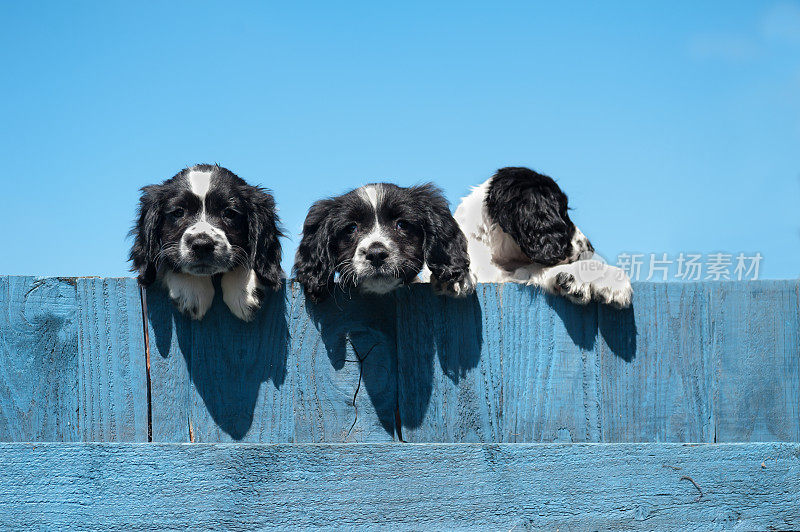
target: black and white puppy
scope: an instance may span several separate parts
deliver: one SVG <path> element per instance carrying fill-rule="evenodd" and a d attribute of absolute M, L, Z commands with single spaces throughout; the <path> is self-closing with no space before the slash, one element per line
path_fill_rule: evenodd
<path fill-rule="evenodd" d="M 472 271 L 478 282 L 513 282 L 539 286 L 552 293 L 563 295 L 582 305 L 595 300 L 622 308 L 631 305 L 632 288 L 628 277 L 623 270 L 606 264 L 594 254 L 594 249 L 585 235 L 574 225 L 569 216 L 567 197 L 552 178 L 529 169 L 520 167 L 501 168 L 487 181 L 473 189 L 456 210 L 455 217 L 467 239 Z"/>
<path fill-rule="evenodd" d="M 403 188 L 390 183 L 376 183 L 363 186 L 342 195 L 316 202 L 308 212 L 294 267 L 295 275 L 312 301 L 321 301 L 331 294 L 336 280 L 343 288 L 354 288 L 366 293 L 385 294 L 405 284 L 414 282 L 425 266 L 429 269 L 431 280 L 438 292 L 461 297 L 473 291 L 474 284 L 470 274 L 466 240 L 450 212 L 447 201 L 439 190 L 431 184 Z"/>
<path fill-rule="evenodd" d="M 282 284 L 280 233 L 273 197 L 264 189 L 250 185 L 227 169 L 216 165 L 200 164 L 183 170 L 163 183 L 142 188 L 137 221 L 131 232 L 134 242 L 130 254 L 132 270 L 138 272 L 138 281 L 146 287 L 160 279 L 178 309 L 196 319 L 201 319 L 212 304 L 214 293 L 212 276 L 219 275 L 224 301 L 233 313 L 242 320 L 250 320 L 260 306 L 264 289 L 277 290 Z"/>

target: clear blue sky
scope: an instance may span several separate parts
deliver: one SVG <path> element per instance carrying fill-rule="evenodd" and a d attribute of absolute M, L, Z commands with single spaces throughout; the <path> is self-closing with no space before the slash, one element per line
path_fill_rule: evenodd
<path fill-rule="evenodd" d="M 502 165 L 527 165 L 554 176 L 569 195 L 574 219 L 603 255 L 614 263 L 619 252 L 761 252 L 761 277 L 794 278 L 800 268 L 800 3 L 743 2 L 575 3 L 560 8 L 549 3 L 430 3 L 294 4 L 231 2 L 2 2 L 1 9 L 0 151 L 2 162 L 0 274 L 127 276 L 128 232 L 141 186 L 162 180 L 194 162 L 220 162 L 249 181 L 273 188 L 287 233 L 284 265 L 290 266 L 306 210 L 314 200 L 378 179 L 406 185 L 431 180 L 442 186 L 455 209 L 458 199 Z"/>

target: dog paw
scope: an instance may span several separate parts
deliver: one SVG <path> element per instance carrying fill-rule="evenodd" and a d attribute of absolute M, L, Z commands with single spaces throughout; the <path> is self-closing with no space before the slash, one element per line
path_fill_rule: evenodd
<path fill-rule="evenodd" d="M 595 280 L 592 284 L 592 288 L 593 298 L 600 302 L 620 309 L 627 308 L 631 305 L 633 294 L 632 286 L 628 277 L 621 269 L 614 267 L 608 267 L 608 271 L 604 274 L 602 278 Z"/>
<path fill-rule="evenodd" d="M 212 305 L 214 294 L 214 289 L 210 277 L 204 276 L 196 276 L 184 273 L 167 272 L 164 276 L 162 281 L 168 292 L 170 298 L 175 306 L 182 312 L 188 315 L 195 320 L 201 320 Z"/>
<path fill-rule="evenodd" d="M 223 293 L 223 300 L 234 315 L 244 321 L 251 321 L 260 307 L 264 297 L 263 287 L 254 271 L 241 267 L 223 274 L 221 281 L 221 285 Z"/>
<path fill-rule="evenodd" d="M 467 273 L 463 278 L 457 281 L 441 282 L 431 276 L 431 283 L 436 294 L 452 297 L 465 297 L 473 293 L 475 289 L 476 282 L 472 273 Z"/>
<path fill-rule="evenodd" d="M 555 276 L 554 283 L 554 291 L 558 294 L 563 296 L 575 303 L 583 305 L 588 304 L 592 298 L 592 291 L 590 283 L 578 280 L 572 273 L 566 272 L 560 272 Z"/>

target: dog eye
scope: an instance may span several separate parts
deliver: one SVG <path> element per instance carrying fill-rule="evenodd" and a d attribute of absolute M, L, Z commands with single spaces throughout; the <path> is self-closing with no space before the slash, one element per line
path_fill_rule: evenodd
<path fill-rule="evenodd" d="M 175 220 L 177 220 L 183 217 L 184 213 L 184 209 L 180 208 L 176 208 L 168 212 L 169 216 Z"/>
<path fill-rule="evenodd" d="M 411 228 L 411 224 L 405 220 L 400 219 L 402 220 L 397 220 L 396 225 L 397 229 L 401 231 L 406 231 L 410 229 Z"/>
<path fill-rule="evenodd" d="M 349 224 L 344 228 L 344 232 L 348 234 L 351 234 L 355 232 L 358 228 L 358 224 L 354 222 Z"/>
<path fill-rule="evenodd" d="M 235 218 L 239 215 L 238 211 L 234 209 L 229 207 L 224 210 L 222 214 L 225 218 L 230 220 Z"/>

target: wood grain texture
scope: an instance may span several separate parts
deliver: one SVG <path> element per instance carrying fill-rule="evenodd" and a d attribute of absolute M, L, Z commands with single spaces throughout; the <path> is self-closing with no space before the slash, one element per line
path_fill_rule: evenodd
<path fill-rule="evenodd" d="M 291 341 L 290 364 L 297 381 L 295 387 L 295 442 L 349 442 L 390 441 L 396 438 L 397 386 L 397 364 L 395 327 L 396 313 L 394 297 L 373 297 L 346 293 L 338 290 L 320 305 L 306 302 L 299 285 L 295 284 L 292 291 L 292 308 L 289 322 Z"/>
<path fill-rule="evenodd" d="M 70 278 L 0 277 L 0 441 L 78 441 L 81 436 L 78 412 L 78 324 L 75 280 Z"/>
<path fill-rule="evenodd" d="M 396 390 L 395 310 L 394 298 L 370 298 L 338 292 L 321 305 L 307 304 L 299 286 L 289 286 L 277 293 L 268 295 L 254 322 L 244 323 L 231 314 L 217 291 L 211 310 L 201 321 L 194 321 L 177 312 L 160 286 L 147 289 L 148 322 L 151 367 L 154 441 L 334 442 L 391 441 L 395 434 Z"/>
<path fill-rule="evenodd" d="M 469 442 L 545 442 L 600 441 L 600 408 L 598 362 L 594 347 L 597 330 L 597 309 L 595 305 L 583 307 L 574 305 L 563 299 L 544 294 L 539 289 L 512 284 L 500 285 L 480 284 L 474 297 L 454 299 L 434 295 L 427 286 L 418 286 L 398 297 L 398 350 L 401 418 L 403 422 L 403 436 L 406 441 Z"/>
<path fill-rule="evenodd" d="M 459 299 L 436 295 L 428 285 L 417 285 L 397 292 L 397 321 L 399 417 L 402 421 L 402 435 L 405 441 L 448 441 L 471 442 L 500 441 L 504 431 L 499 419 L 502 406 L 502 387 L 503 379 L 499 343 L 484 331 L 486 305 L 496 302 L 496 291 L 493 285 L 480 286 L 478 294 Z"/>
<path fill-rule="evenodd" d="M 147 529 L 341 529 L 364 528 L 431 530 L 453 529 L 668 530 L 784 530 L 800 528 L 800 447 L 797 443 L 697 445 L 671 444 L 362 444 L 317 445 L 199 444 L 0 444 L 0 510 L 5 528 L 20 529 L 142 530 Z"/>
<path fill-rule="evenodd" d="M 288 310 L 287 291 L 283 288 L 279 291 L 266 293 L 264 302 L 251 323 L 236 319 L 222 301 L 218 290 L 215 303 L 203 320 L 191 322 L 190 417 L 194 442 L 246 441 L 259 442 L 290 442 L 294 440 L 295 407 L 294 402 L 294 377 L 288 374 L 288 351 L 290 343 L 287 319 Z"/>
<path fill-rule="evenodd" d="M 618 310 L 602 305 L 599 310 L 599 356 L 601 361 L 602 401 L 602 442 L 714 442 L 713 395 L 715 380 L 712 352 L 710 307 L 706 285 L 701 283 L 635 283 L 635 304 L 632 310 Z M 625 339 L 619 334 L 627 328 L 635 331 Z M 636 342 L 625 351 L 625 343 Z M 618 356 L 623 351 L 633 356 Z"/>
<path fill-rule="evenodd" d="M 449 300 L 432 295 L 422 285 L 398 294 L 398 377 L 403 439 L 418 442 L 578 442 L 689 442 L 800 441 L 800 318 L 797 281 L 763 281 L 747 283 L 636 283 L 633 309 L 618 310 L 602 305 L 578 306 L 531 288 L 514 285 L 479 285 L 475 300 Z"/>
<path fill-rule="evenodd" d="M 546 294 L 535 288 L 515 285 L 500 285 L 502 297 L 500 311 L 502 315 L 493 317 L 492 322 L 498 322 L 502 337 L 501 359 L 506 366 L 503 384 L 506 434 L 503 441 L 517 442 L 591 442 L 600 440 L 600 424 L 599 363 L 595 347 L 597 334 L 597 305 L 577 306 L 562 298 Z"/>
<path fill-rule="evenodd" d="M 377 442 L 402 438 L 415 442 L 663 442 L 800 441 L 800 318 L 798 281 L 763 281 L 746 283 L 636 284 L 633 310 L 621 311 L 594 305 L 582 307 L 519 285 L 479 285 L 476 296 L 454 300 L 434 295 L 426 285 L 413 286 L 381 299 L 338 293 L 321 305 L 308 305 L 298 286 L 270 295 L 253 323 L 242 323 L 230 314 L 219 296 L 204 321 L 194 322 L 177 312 L 158 286 L 146 291 L 154 442 Z M 30 277 L 0 277 L 0 441 L 144 440 L 147 386 L 142 367 L 143 337 L 135 284 L 130 279 L 38 279 Z"/>
<path fill-rule="evenodd" d="M 191 385 L 189 370 L 191 366 L 191 320 L 177 310 L 161 287 L 154 285 L 145 290 L 151 385 L 152 431 L 152 442 L 189 442 L 192 438 L 190 434 L 190 408 Z"/>
<path fill-rule="evenodd" d="M 800 282 L 796 281 L 764 281 L 756 283 L 715 283 L 710 285 L 710 299 L 712 330 L 709 335 L 714 345 L 715 368 L 718 381 L 714 404 L 714 413 L 716 421 L 716 441 L 800 441 L 800 310 L 798 294 Z"/>
<path fill-rule="evenodd" d="M 81 441 L 148 441 L 148 415 L 146 365 L 140 289 L 135 280 L 128 278 L 78 278 L 77 284 L 78 324 L 78 393 Z"/>

